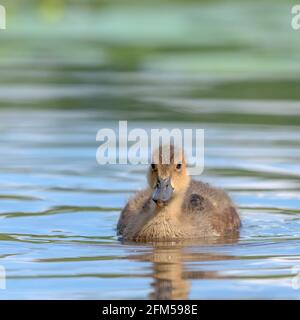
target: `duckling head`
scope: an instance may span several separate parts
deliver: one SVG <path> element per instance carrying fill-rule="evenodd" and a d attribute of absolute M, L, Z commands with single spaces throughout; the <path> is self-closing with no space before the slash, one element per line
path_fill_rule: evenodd
<path fill-rule="evenodd" d="M 169 202 L 179 196 L 184 194 L 189 184 L 190 180 L 187 171 L 186 163 L 183 151 L 180 149 L 176 149 L 173 145 L 160 147 L 153 155 L 153 161 L 149 168 L 148 175 L 148 182 L 153 191 L 152 196 L 152 200 L 156 203 L 157 207 L 162 207 L 168 205 Z"/>

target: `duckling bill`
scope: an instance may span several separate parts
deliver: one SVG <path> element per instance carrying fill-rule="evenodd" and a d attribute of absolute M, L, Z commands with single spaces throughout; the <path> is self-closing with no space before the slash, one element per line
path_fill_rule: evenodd
<path fill-rule="evenodd" d="M 182 153 L 181 163 L 176 163 L 175 151 L 173 146 L 171 146 L 169 155 L 170 161 L 163 161 L 162 149 L 159 149 L 159 160 L 157 164 L 152 163 L 148 170 L 148 187 L 138 193 L 130 199 L 122 211 L 118 223 L 117 228 L 118 234 L 125 240 L 142 242 L 157 241 L 171 241 L 193 239 L 200 239 L 212 237 L 237 236 L 241 225 L 240 219 L 234 204 L 228 194 L 224 191 L 199 181 L 195 181 L 191 179 L 187 172 L 186 162 Z"/>

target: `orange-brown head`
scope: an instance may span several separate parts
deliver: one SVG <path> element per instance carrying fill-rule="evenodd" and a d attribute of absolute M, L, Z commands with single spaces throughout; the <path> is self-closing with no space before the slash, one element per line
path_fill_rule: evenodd
<path fill-rule="evenodd" d="M 152 199 L 159 207 L 166 205 L 175 197 L 184 193 L 190 181 L 187 171 L 185 158 L 183 152 L 172 145 L 170 146 L 164 146 L 159 148 L 153 155 L 153 161 L 149 168 L 148 175 L 148 181 L 150 186 L 153 190 Z"/>

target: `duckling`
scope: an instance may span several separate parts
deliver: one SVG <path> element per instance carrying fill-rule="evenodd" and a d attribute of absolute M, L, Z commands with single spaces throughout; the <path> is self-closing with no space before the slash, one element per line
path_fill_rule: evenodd
<path fill-rule="evenodd" d="M 214 237 L 237 236 L 241 223 L 238 213 L 231 199 L 225 191 L 213 187 L 206 183 L 192 180 L 188 174 L 186 161 L 182 151 L 181 161 L 177 162 L 178 157 L 174 156 L 178 151 L 171 145 L 169 151 L 168 156 L 169 162 L 165 161 L 165 156 L 160 147 L 158 151 L 158 159 L 157 163 L 152 163 L 148 170 L 148 187 L 138 193 L 132 198 L 128 202 L 122 211 L 117 226 L 117 233 L 125 240 L 140 242 L 172 241 L 190 239 L 205 239 Z"/>

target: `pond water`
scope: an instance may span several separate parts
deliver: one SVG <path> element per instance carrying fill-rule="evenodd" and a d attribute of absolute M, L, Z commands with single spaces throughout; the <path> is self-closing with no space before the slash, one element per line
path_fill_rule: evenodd
<path fill-rule="evenodd" d="M 300 298 L 300 118 L 299 35 L 290 28 L 290 1 L 272 3 L 265 1 L 201 3 L 190 1 L 186 5 L 177 0 L 175 5 L 164 7 L 127 7 L 119 4 L 96 9 L 68 11 L 63 21 L 57 22 L 61 12 L 41 7 L 12 15 L 7 30 L 1 33 L 0 62 L 0 271 L 6 270 L 6 290 L 0 289 L 0 299 L 156 299 L 173 298 L 209 299 Z M 117 239 L 115 228 L 121 209 L 132 194 L 146 185 L 145 166 L 99 166 L 96 161 L 98 129 L 118 126 L 118 120 L 128 120 L 131 127 L 146 128 L 205 128 L 205 172 L 196 178 L 223 188 L 229 192 L 239 209 L 243 225 L 239 239 L 230 243 L 183 243 L 149 244 L 123 243 Z"/>
<path fill-rule="evenodd" d="M 299 125 L 288 125 L 290 119 L 299 122 L 299 103 L 290 101 L 275 102 L 263 100 L 215 99 L 188 98 L 185 85 L 187 78 L 168 82 L 168 90 L 176 92 L 171 99 L 161 94 L 163 81 L 136 73 L 109 73 L 78 71 L 77 76 L 105 77 L 110 79 L 110 84 L 62 84 L 57 88 L 46 85 L 9 86 L 12 92 L 0 90 L 0 99 L 6 103 L 14 103 L 15 107 L 1 108 L 0 209 L 0 257 L 7 274 L 6 290 L 0 290 L 1 298 L 115 299 L 180 298 L 300 298 L 296 276 L 300 268 L 300 202 L 299 198 L 300 176 Z M 230 193 L 240 210 L 243 226 L 240 237 L 235 243 L 193 244 L 147 244 L 121 243 L 116 236 L 115 227 L 121 209 L 130 195 L 145 186 L 145 166 L 99 166 L 95 157 L 97 148 L 96 133 L 102 127 L 117 127 L 119 119 L 126 119 L 132 127 L 194 127 L 205 129 L 205 172 L 197 178 L 224 188 Z M 98 102 L 98 107 L 91 109 L 22 109 L 17 107 L 19 102 L 38 100 L 42 106 L 50 101 L 65 103 L 70 95 L 78 103 Z M 203 79 L 190 77 L 190 88 L 203 86 Z M 261 117 L 269 120 L 260 125 Z M 135 104 L 131 99 L 134 92 Z M 119 95 L 111 95 L 117 91 Z"/>

